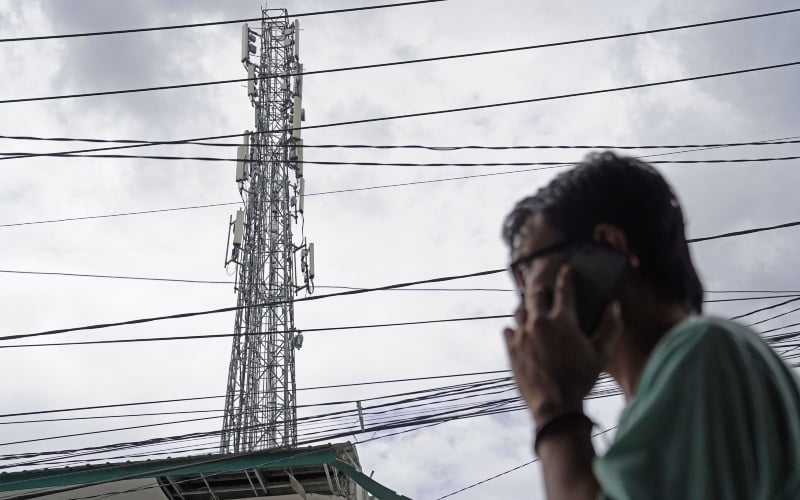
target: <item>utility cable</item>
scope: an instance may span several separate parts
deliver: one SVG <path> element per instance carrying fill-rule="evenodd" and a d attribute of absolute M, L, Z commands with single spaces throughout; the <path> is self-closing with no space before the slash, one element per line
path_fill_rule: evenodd
<path fill-rule="evenodd" d="M 767 231 L 799 226 L 800 224 L 800 220 L 772 226 L 767 226 L 756 229 L 758 230 L 749 229 L 724 233 L 713 236 L 690 239 L 691 242 L 698 242 L 731 237 L 751 234 L 755 232 Z"/>
<path fill-rule="evenodd" d="M 141 318 L 123 321 L 57 329 L 34 333 L 9 335 L 0 337 L 0 341 L 53 335 L 77 331 L 102 329 L 119 326 L 145 323 L 173 319 L 177 319 L 229 312 L 256 307 L 267 307 L 282 304 L 283 301 L 272 302 L 242 306 L 233 306 L 215 309 Z M 350 290 L 314 296 L 307 296 L 292 300 L 298 302 L 314 301 L 329 298 L 346 296 L 400 288 L 405 288 L 422 284 L 438 283 L 443 282 L 502 273 L 506 269 L 495 269 L 486 271 L 442 277 L 357 290 Z M 774 226 L 767 228 L 757 228 L 701 238 L 687 239 L 689 243 L 742 235 L 784 227 L 800 225 L 800 221 L 779 226 Z M 738 316 L 734 319 L 744 316 Z"/>
<path fill-rule="evenodd" d="M 145 277 L 129 276 L 94 274 L 74 273 L 52 272 L 29 271 L 15 270 L 0 270 L 0 273 L 9 274 L 37 275 L 50 276 L 73 277 L 94 278 L 113 279 L 143 281 L 151 281 L 177 283 L 198 284 L 221 284 L 230 285 L 236 283 L 232 281 L 196 280 L 190 279 L 162 278 L 154 277 Z M 318 286 L 314 288 L 323 288 Z"/>
<path fill-rule="evenodd" d="M 4 270 L 0 269 L 0 273 L 30 275 L 111 279 L 194 284 L 215 284 L 234 285 L 234 281 L 200 280 L 188 279 L 133 276 L 77 273 L 32 271 L 18 270 Z M 781 295 L 755 296 L 750 296 L 721 299 L 707 299 L 702 302 L 707 303 L 738 302 L 744 301 L 795 297 L 800 296 L 800 291 L 784 290 L 780 291 L 768 290 L 753 290 L 751 291 L 704 291 L 708 293 L 726 294 L 731 293 L 769 293 Z M 449 288 L 406 288 L 386 290 L 392 292 L 490 292 L 519 293 L 511 288 Z M 315 285 L 315 289 L 354 290 L 362 290 L 366 287 L 324 285 Z"/>
<path fill-rule="evenodd" d="M 463 395 L 468 394 L 472 391 L 484 391 L 487 386 L 501 382 L 509 384 L 510 376 L 500 379 L 464 384 L 450 388 L 435 388 L 407 393 L 364 399 L 366 401 L 413 395 L 429 392 L 440 391 L 431 395 L 414 397 L 398 401 L 389 402 L 367 407 L 366 410 L 383 407 L 389 407 L 417 401 L 431 401 L 451 393 Z M 14 445 L 76 437 L 137 429 L 149 428 L 184 423 L 222 419 L 223 415 L 209 416 L 165 422 L 146 424 L 108 429 L 97 430 L 54 436 L 43 437 L 0 443 L 0 447 Z M 357 408 L 336 412 L 332 412 L 316 416 L 296 418 L 297 422 L 316 420 L 345 413 L 350 414 L 357 412 Z M 445 399 L 444 402 L 453 401 Z M 467 387 L 465 391 L 465 385 L 473 387 Z"/>
<path fill-rule="evenodd" d="M 273 163 L 290 163 L 307 165 L 330 166 L 364 166 L 387 167 L 493 167 L 550 166 L 557 167 L 578 165 L 581 161 L 549 161 L 503 162 L 378 162 L 356 161 L 303 161 L 282 160 Z M 171 161 L 223 162 L 230 163 L 242 161 L 236 158 L 230 158 L 199 156 L 153 155 L 99 154 L 34 153 L 29 152 L 0 152 L 0 156 L 11 157 L 93 158 L 98 159 L 137 159 Z M 766 162 L 774 162 L 800 159 L 800 156 L 715 159 L 675 160 L 650 160 L 649 164 L 706 164 L 733 163 Z M 247 163 L 255 163 L 248 160 Z"/>
<path fill-rule="evenodd" d="M 72 221 L 96 219 L 131 215 L 148 214 L 163 212 L 167 212 L 191 209 L 213 207 L 229 205 L 240 205 L 241 201 L 234 202 L 211 204 L 187 207 L 182 207 L 133 212 L 128 212 L 90 216 L 34 221 L 18 223 L 0 224 L 0 228 Z M 377 189 L 442 182 L 447 181 L 512 174 L 540 170 L 537 168 L 504 172 L 499 172 L 453 177 L 423 181 L 366 187 L 347 190 L 341 190 L 329 192 L 315 193 L 307 193 L 306 196 L 310 196 Z M 668 153 L 638 156 L 641 159 L 691 151 L 679 151 L 672 153 Z M 715 149 L 729 146 L 718 145 L 720 146 L 708 147 L 702 149 Z M 780 139 L 769 139 L 761 142 L 767 142 L 779 140 Z M 0 160 L 11 158 L 9 157 L 0 157 Z M 116 146 L 111 148 L 100 148 L 103 149 L 116 149 Z M 124 148 L 128 146 L 120 146 Z"/>
<path fill-rule="evenodd" d="M 112 30 L 54 35 L 46 35 L 19 37 L 0 38 L 0 43 L 32 41 L 113 35 L 169 30 L 204 27 L 243 23 L 248 22 L 261 22 L 262 17 L 196 23 L 117 30 Z M 440 2 L 446 0 L 419 0 L 415 1 L 340 9 L 291 14 L 288 16 L 294 18 L 362 11 Z M 747 19 L 752 19 L 790 13 L 792 11 L 783 11 L 750 16 L 746 18 L 726 20 L 723 22 L 730 22 Z M 717 24 L 724 21 L 717 21 L 712 24 Z"/>
<path fill-rule="evenodd" d="M 200 410 L 190 410 L 162 412 L 139 413 L 129 414 L 99 415 L 44 419 L 32 420 L 0 421 L 0 425 L 17 425 L 43 423 L 62 422 L 70 422 L 88 420 L 101 420 L 119 418 L 131 418 L 157 416 L 166 416 L 192 414 L 209 413 L 220 413 L 224 411 L 223 409 L 202 409 Z"/>
<path fill-rule="evenodd" d="M 262 332 L 257 332 L 187 335 L 177 336 L 153 337 L 140 337 L 120 339 L 49 343 L 0 345 L 0 349 L 19 348 L 59 347 L 68 346 L 118 344 L 127 343 L 140 343 L 170 341 L 199 340 L 266 335 L 273 332 Z M 367 329 L 435 324 L 495 319 L 510 319 L 514 315 L 504 314 L 497 315 L 465 317 L 403 322 L 375 324 L 355 325 L 303 329 L 302 327 L 295 330 L 299 333 L 310 333 Z M 704 300 L 703 303 L 714 303 L 771 299 L 789 297 L 800 300 L 800 295 L 794 294 L 792 295 L 781 295 Z M 749 326 L 762 323 L 759 322 Z"/>
<path fill-rule="evenodd" d="M 266 335 L 273 332 L 260 332 L 256 332 L 192 335 L 161 337 L 117 339 L 109 340 L 83 341 L 56 343 L 0 345 L 0 349 L 26 347 L 46 347 L 80 345 L 92 345 L 170 341 L 187 340 L 196 340 L 237 337 L 245 337 Z M 507 314 L 499 315 L 479 316 L 403 322 L 376 324 L 354 325 L 332 327 L 301 329 L 295 329 L 300 333 L 307 333 L 354 330 L 433 324 L 474 321 L 478 320 L 499 319 L 510 318 L 514 316 Z"/>
<path fill-rule="evenodd" d="M 541 459 L 537 457 L 537 458 L 523 464 L 504 471 L 500 473 L 472 484 L 437 498 L 436 500 L 442 500 L 456 495 L 460 493 L 476 487 L 487 482 L 503 476 L 537 462 Z M 592 435 L 592 438 L 597 437 L 617 428 L 617 426 L 614 426 Z"/>
<path fill-rule="evenodd" d="M 304 196 L 316 196 L 397 187 L 426 184 L 458 180 L 522 173 L 560 167 L 543 167 L 502 172 L 495 172 L 420 181 L 346 189 L 324 192 L 308 193 Z M 236 202 L 220 203 L 192 206 L 132 212 L 115 213 L 92 216 L 77 217 L 13 223 L 0 224 L 0 228 L 43 224 L 96 219 L 122 216 L 146 214 L 223 206 L 240 205 L 241 201 Z M 662 155 L 645 155 L 637 158 L 644 158 Z M 0 160 L 8 158 L 0 157 Z"/>
<path fill-rule="evenodd" d="M 165 438 L 156 438 L 141 442 L 134 442 L 135 444 L 144 443 L 181 440 L 184 436 L 217 435 L 222 431 L 211 431 L 213 432 L 193 433 L 188 435 L 178 436 L 172 436 Z M 107 451 L 112 447 L 117 447 L 122 444 L 125 447 L 132 443 L 122 443 L 113 445 L 95 446 L 67 451 L 70 453 L 92 450 L 102 449 Z M 429 399 L 439 397 L 438 394 L 421 398 L 414 398 L 403 401 L 397 401 L 374 406 L 368 408 L 374 408 L 402 404 L 409 401 L 415 401 Z M 464 411 L 464 408 L 456 410 L 441 412 L 432 415 L 428 414 L 418 418 L 417 417 L 398 421 L 404 423 L 421 419 L 426 419 L 432 416 L 440 416 L 445 414 Z M 10 456 L 11 457 L 32 457 L 44 455 L 59 454 L 63 454 L 68 452 L 51 452 L 43 452 L 19 454 Z M 473 403 L 468 409 L 473 409 L 495 404 L 497 400 L 484 403 Z M 357 432 L 371 432 L 380 429 L 372 428 L 367 430 L 362 429 Z M 519 398 L 509 398 L 500 401 L 515 401 Z M 392 420 L 390 425 L 397 426 L 398 420 Z M 308 442 L 316 442 L 319 438 L 308 439 Z M 59 436 L 45 439 L 54 439 L 68 436 Z M 9 467 L 15 467 L 22 464 L 14 464 Z M 448 395 L 448 390 L 440 394 Z M 345 435 L 352 433 L 350 429 Z M 472 397 L 462 395 L 461 400 L 465 397 Z M 9 456 L 2 457 L 7 460 Z M 382 423 L 380 427 L 386 427 Z"/>
<path fill-rule="evenodd" d="M 791 310 L 777 314 L 761 320 L 755 322 L 748 325 L 748 327 L 752 327 L 787 315 L 795 312 L 800 311 L 800 308 L 796 308 Z M 798 297 L 795 301 L 800 300 Z"/>
<path fill-rule="evenodd" d="M 209 310 L 197 311 L 150 317 L 121 321 L 50 330 L 35 333 L 7 335 L 0 337 L 0 341 L 53 335 L 77 331 L 102 329 L 119 326 L 145 323 L 173 319 L 177 319 L 229 312 L 256 307 L 267 307 L 281 304 L 285 301 L 277 301 L 265 303 L 242 306 L 233 306 Z M 303 302 L 375 292 L 410 287 L 423 284 L 439 283 L 449 281 L 484 276 L 506 272 L 505 268 L 465 274 L 448 276 L 403 283 L 394 284 L 378 287 L 344 291 L 327 294 L 297 298 L 291 302 Z M 800 225 L 800 221 L 774 226 L 762 227 L 698 238 L 687 239 L 687 243 L 693 243 L 744 235 L 781 228 L 791 227 Z M 736 319 L 761 311 L 757 310 L 731 319 Z"/>
<path fill-rule="evenodd" d="M 728 319 L 735 320 L 740 319 L 754 314 L 768 310 L 774 309 L 781 306 L 798 301 L 800 298 L 793 298 L 773 305 L 760 308 L 751 311 L 740 315 L 735 316 Z"/>
<path fill-rule="evenodd" d="M 209 310 L 198 311 L 142 318 L 116 322 L 57 329 L 34 333 L 9 335 L 0 337 L 0 341 L 53 335 L 77 331 L 103 329 L 118 326 L 139 324 L 172 319 L 180 319 L 229 312 L 258 307 L 269 307 L 286 303 L 286 301 L 272 301 L 259 304 L 254 304 L 243 306 L 233 306 Z M 295 303 L 313 301 L 329 298 L 362 294 L 371 292 L 401 288 L 422 284 L 437 283 L 501 273 L 507 271 L 504 269 L 496 269 L 486 271 L 428 279 L 359 290 L 350 290 L 320 295 L 303 297 L 290 300 Z"/>
<path fill-rule="evenodd" d="M 495 414 L 491 412 L 477 412 L 473 415 L 457 416 L 441 416 L 427 420 L 420 419 L 410 423 L 382 426 L 366 429 L 366 432 L 374 432 L 416 425 L 421 428 L 459 419 Z M 137 478 L 143 476 L 139 474 L 134 476 L 104 480 L 93 483 L 63 488 L 56 490 L 48 490 L 26 498 L 36 498 L 49 495 L 64 493 L 92 486 L 96 486 L 126 479 Z M 132 489 L 82 497 L 72 497 L 76 500 L 88 500 L 97 498 L 101 496 L 105 498 L 122 494 L 133 493 L 149 489 L 161 488 L 158 486 L 141 486 Z M 260 468 L 304 454 L 314 451 L 306 451 L 293 456 L 259 464 L 255 467 Z M 148 476 L 164 475 L 180 467 L 172 467 L 148 472 Z M 197 465 L 209 464 L 229 459 L 229 455 L 223 455 L 201 462 Z M 320 438 L 310 441 L 313 443 L 337 438 L 342 435 L 333 434 L 327 438 Z M 388 437 L 400 433 L 394 433 L 361 441 L 363 443 Z M 221 473 L 209 473 L 205 477 L 211 477 Z M 307 443 L 299 443 L 299 447 Z M 343 436 L 350 436 L 349 432 Z M 176 481 L 181 483 L 187 480 Z"/>
<path fill-rule="evenodd" d="M 241 201 L 236 202 L 218 203 L 181 207 L 139 211 L 135 211 L 89 216 L 54 219 L 26 222 L 18 223 L 0 224 L 0 227 L 12 227 L 33 225 L 64 222 L 84 220 L 100 219 L 107 218 L 124 216 L 148 214 L 181 211 L 224 206 L 241 205 Z"/>
<path fill-rule="evenodd" d="M 581 149 L 612 149 L 623 150 L 656 149 L 711 148 L 721 148 L 745 146 L 763 146 L 793 144 L 800 143 L 800 135 L 774 140 L 700 144 L 686 144 L 678 145 L 672 144 L 650 145 L 606 145 L 602 144 L 594 145 L 422 145 L 418 144 L 398 145 L 350 144 L 303 144 L 304 149 L 373 149 L 382 150 L 405 149 L 416 149 L 441 152 L 446 152 L 462 150 L 518 150 Z M 124 139 L 77 138 L 71 137 L 49 137 L 22 135 L 0 135 L 0 139 L 28 141 L 105 143 L 147 145 L 174 145 L 164 141 Z M 193 145 L 211 147 L 237 147 L 242 143 L 223 143 L 190 141 L 179 145 Z M 59 153 L 64 156 L 69 153 Z M 244 134 L 235 134 L 239 136 Z"/>
<path fill-rule="evenodd" d="M 253 78 L 252 80 L 332 73 L 439 61 L 522 51 L 579 44 L 694 28 L 795 13 L 800 9 L 786 10 L 701 23 L 612 35 L 510 48 L 415 59 L 328 69 L 314 71 L 294 72 Z M 0 104 L 29 102 L 62 99 L 91 97 L 208 86 L 244 82 L 251 80 L 247 78 L 232 79 L 117 90 L 69 94 L 64 95 L 35 97 L 0 100 Z M 43 38 L 58 38 L 144 31 L 152 31 L 158 29 L 171 29 L 169 27 L 108 32 L 48 37 Z M 346 9 L 305 14 L 314 15 L 341 12 L 352 10 L 365 10 L 371 8 L 395 7 L 409 4 L 394 4 L 357 9 Z M 40 37 L 27 37 L 12 39 L 0 39 L 0 42 L 44 39 Z M 261 20 L 255 19 L 211 23 L 210 25 L 236 23 L 246 21 Z M 182 25 L 171 28 L 204 26 L 209 24 L 201 23 L 193 25 Z M 410 4 L 436 2 L 444 0 L 427 0 L 427 2 L 411 2 Z"/>
<path fill-rule="evenodd" d="M 518 100 L 479 105 L 452 108 L 361 119 L 302 126 L 298 130 L 305 130 L 327 128 L 388 121 L 401 119 L 423 117 L 477 110 L 557 100 L 625 91 L 723 77 L 795 66 L 800 65 L 800 61 L 785 63 L 690 77 L 617 87 Z M 244 134 L 229 134 L 215 136 L 183 139 L 158 143 L 134 144 L 59 152 L 72 154 L 123 149 L 160 145 L 184 144 L 199 141 L 238 137 Z M 292 132 L 295 128 L 284 128 L 257 132 L 264 134 Z M 1 158 L 6 160 L 26 157 L 24 156 L 12 156 Z M 6 100 L 0 103 L 16 102 L 13 100 Z"/>
<path fill-rule="evenodd" d="M 777 327 L 759 332 L 762 335 L 769 333 L 786 328 L 800 326 L 800 323 L 794 323 L 786 325 L 779 327 Z M 800 332 L 791 332 L 792 334 L 796 334 Z"/>
<path fill-rule="evenodd" d="M 130 403 L 122 403 L 77 407 L 52 410 L 43 410 L 22 412 L 5 414 L 0 415 L 1 418 L 69 412 L 113 408 L 159 404 L 216 399 L 225 398 L 225 394 L 216 396 L 205 396 L 185 398 L 156 400 Z M 373 381 L 326 385 L 300 388 L 296 391 L 304 391 L 337 388 L 356 387 L 391 383 L 412 382 L 453 378 L 457 378 L 506 373 L 510 371 L 506 369 L 504 370 L 497 370 L 452 374 L 417 377 Z"/>

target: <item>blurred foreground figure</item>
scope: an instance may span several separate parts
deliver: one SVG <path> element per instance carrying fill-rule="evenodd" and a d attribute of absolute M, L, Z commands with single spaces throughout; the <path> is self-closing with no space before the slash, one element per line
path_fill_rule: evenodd
<path fill-rule="evenodd" d="M 533 416 L 536 428 L 535 451 L 541 459 L 548 499 L 677 500 L 767 500 L 800 499 L 800 393 L 795 375 L 757 334 L 740 324 L 724 319 L 702 316 L 703 289 L 687 248 L 682 210 L 671 188 L 655 169 L 640 161 L 606 152 L 594 155 L 516 205 L 505 221 L 503 235 L 511 251 L 511 271 L 521 295 L 514 328 L 507 328 L 504 333 L 516 383 Z M 617 428 L 615 441 L 604 456 L 596 458 L 591 439 L 593 423 L 583 414 L 583 401 L 603 370 L 620 384 L 628 403 Z"/>

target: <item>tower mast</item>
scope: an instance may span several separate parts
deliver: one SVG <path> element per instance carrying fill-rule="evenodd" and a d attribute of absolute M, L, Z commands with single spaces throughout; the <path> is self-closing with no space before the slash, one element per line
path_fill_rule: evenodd
<path fill-rule="evenodd" d="M 237 156 L 236 180 L 244 205 L 231 222 L 232 240 L 226 260 L 226 267 L 233 263 L 236 268 L 237 307 L 229 369 L 223 426 L 220 446 L 223 453 L 238 453 L 270 448 L 295 446 L 297 442 L 295 368 L 295 352 L 302 344 L 302 336 L 294 327 L 294 295 L 304 289 L 313 292 L 313 244 L 306 244 L 301 234 L 301 244 L 294 245 L 292 229 L 304 212 L 301 124 L 302 118 L 302 66 L 299 62 L 299 21 L 290 22 L 286 9 L 262 9 L 261 30 L 253 30 L 246 23 L 242 28 L 242 61 L 248 73 L 248 93 L 255 112 L 255 132 L 246 131 Z M 295 265 L 299 251 L 304 286 L 296 286 Z M 251 57 L 259 59 L 257 64 L 250 62 Z"/>

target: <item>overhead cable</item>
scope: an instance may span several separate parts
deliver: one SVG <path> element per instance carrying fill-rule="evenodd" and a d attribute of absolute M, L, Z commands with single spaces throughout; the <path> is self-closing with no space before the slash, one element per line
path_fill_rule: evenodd
<path fill-rule="evenodd" d="M 406 398 L 396 401 L 392 401 L 366 407 L 365 410 L 390 407 L 421 401 L 432 401 L 440 399 L 444 402 L 455 401 L 446 397 L 456 394 L 461 400 L 475 392 L 481 393 L 496 388 L 498 381 L 507 385 L 511 384 L 509 376 L 503 378 L 486 381 L 481 381 L 449 387 L 432 388 L 419 391 L 363 399 L 362 401 L 370 401 L 401 397 Z M 122 427 L 96 430 L 52 436 L 27 439 L 0 443 L 0 447 L 21 444 L 100 434 L 130 430 L 165 426 L 191 422 L 205 421 L 217 419 L 221 419 L 222 415 L 203 417 Z M 304 422 L 337 415 L 358 413 L 358 408 L 331 412 L 313 416 L 299 417 L 297 422 Z"/>
<path fill-rule="evenodd" d="M 556 47 L 659 33 L 722 24 L 795 13 L 800 10 L 799 8 L 768 13 L 672 27 L 557 42 L 501 49 L 389 62 L 327 69 L 314 71 L 294 72 L 253 78 L 252 80 L 321 74 L 395 66 L 447 60 Z M 53 96 L 46 96 L 0 100 L 0 104 L 42 101 L 59 99 L 80 98 L 198 87 L 247 82 L 249 78 L 230 79 L 127 89 L 69 94 Z M 84 36 L 142 31 L 151 31 L 164 28 L 152 28 L 154 29 L 128 30 L 113 32 L 99 32 L 92 34 L 79 34 L 71 36 Z M 50 37 L 33 37 L 10 39 L 0 39 L 0 42 L 69 37 L 70 35 Z M 408 4 L 396 4 L 370 7 L 373 8 L 393 7 L 420 3 L 426 3 L 444 0 L 427 0 L 427 2 L 412 2 Z M 306 15 L 314 15 L 357 10 L 365 10 L 369 8 L 310 13 Z M 183 25 L 170 28 L 201 26 L 209 24 L 202 23 L 194 25 Z M 227 24 L 249 20 L 237 20 L 210 24 Z M 291 17 L 300 17 L 298 14 Z"/>
<path fill-rule="evenodd" d="M 127 414 L 97 415 L 64 417 L 52 419 L 44 419 L 17 421 L 0 421 L 0 425 L 44 423 L 60 421 L 75 421 L 105 419 L 179 415 L 205 413 L 219 413 L 225 411 L 222 409 L 201 409 L 197 410 L 167 411 Z M 350 400 L 328 401 L 320 403 L 297 405 L 293 405 L 294 408 L 308 408 L 324 406 L 338 406 L 352 404 L 359 402 L 371 401 L 431 392 L 434 391 L 440 391 L 444 389 L 461 388 L 473 386 L 477 383 L 505 381 L 511 380 L 509 376 L 487 380 L 483 380 L 442 387 L 436 387 L 419 390 L 374 397 L 363 398 Z M 507 374 L 508 370 L 501 370 L 497 372 Z"/>
<path fill-rule="evenodd" d="M 126 343 L 135 343 L 169 341 L 188 340 L 197 340 L 221 338 L 259 336 L 275 332 L 258 332 L 213 334 L 201 335 L 191 335 L 160 337 L 116 339 L 111 340 L 81 341 L 57 343 L 0 345 L 0 349 L 15 348 L 47 347 L 79 345 L 96 345 Z M 296 328 L 297 332 L 306 333 L 338 331 L 354 330 L 433 324 L 482 320 L 512 318 L 512 314 L 479 316 L 416 321 L 375 324 L 355 325 L 332 327 L 301 329 Z"/>
<path fill-rule="evenodd" d="M 795 312 L 800 311 L 800 308 L 796 308 L 791 310 L 776 314 L 767 318 L 757 321 L 748 325 L 748 327 L 752 327 L 787 315 Z M 795 301 L 800 300 L 799 298 L 793 300 Z"/>
<path fill-rule="evenodd" d="M 179 319 L 228 312 L 257 307 L 268 307 L 285 303 L 285 301 L 272 301 L 264 303 L 241 306 L 233 306 L 209 310 L 182 313 L 135 319 L 124 321 L 51 330 L 36 333 L 8 335 L 0 337 L 0 341 L 53 335 L 76 331 L 93 330 L 125 325 L 139 324 L 172 319 Z M 294 302 L 302 302 L 315 301 L 328 298 L 347 296 L 397 288 L 403 288 L 423 284 L 436 283 L 483 276 L 505 272 L 505 268 L 485 271 L 427 279 L 411 282 L 401 283 L 359 290 L 350 290 L 320 295 L 290 299 Z"/>
<path fill-rule="evenodd" d="M 739 319 L 761 312 L 779 307 L 790 303 L 797 302 L 800 298 L 794 298 L 769 306 L 756 309 L 746 313 L 735 316 L 729 319 L 735 320 Z"/>
<path fill-rule="evenodd" d="M 281 162 L 308 165 L 333 166 L 374 166 L 419 167 L 488 167 L 509 166 L 513 167 L 524 166 L 550 166 L 561 167 L 577 165 L 581 161 L 540 161 L 470 162 L 386 162 L 364 161 L 319 161 L 307 160 L 301 161 L 283 160 Z M 0 152 L 0 156 L 21 157 L 87 158 L 104 159 L 137 159 L 171 161 L 189 161 L 233 163 L 243 161 L 234 157 L 228 158 L 199 156 L 153 155 L 99 154 L 34 153 L 30 152 Z M 771 162 L 794 160 L 800 159 L 799 155 L 778 157 L 707 159 L 679 160 L 649 160 L 650 164 L 708 164 L 731 163 Z"/>
<path fill-rule="evenodd" d="M 0 227 L 12 227 L 43 224 L 98 219 L 135 215 L 180 211 L 224 206 L 241 205 L 241 201 L 233 202 L 206 204 L 172 208 L 149 210 L 123 212 L 110 214 L 54 219 L 16 223 L 0 224 Z"/>
<path fill-rule="evenodd" d="M 102 409 L 159 404 L 225 398 L 225 394 L 216 396 L 206 396 L 148 401 L 141 402 L 108 404 L 91 406 L 78 407 L 50 410 L 41 410 L 4 414 L 0 415 L 1 418 L 47 414 Z M 412 382 L 432 380 L 452 378 L 457 378 L 506 373 L 510 372 L 507 370 L 496 370 L 451 374 L 404 378 L 384 380 L 326 385 L 302 388 L 298 388 L 297 391 L 304 391 L 337 388 L 353 387 L 406 382 Z"/>
<path fill-rule="evenodd" d="M 403 422 L 371 427 L 359 432 L 377 432 L 406 427 L 414 427 L 423 428 L 430 425 L 468 418 L 504 413 L 510 410 L 494 410 L 490 407 L 484 410 L 478 409 L 471 414 L 458 415 L 440 414 L 435 414 L 427 418 L 414 419 Z M 60 494 L 85 488 L 89 486 L 97 486 L 118 481 L 125 478 L 114 478 L 81 485 L 47 490 L 27 495 L 29 499 L 56 494 Z M 104 498 L 151 489 L 160 488 L 160 486 L 146 485 L 121 491 L 114 491 L 102 494 Z M 305 442 L 298 443 L 298 446 L 303 446 L 309 443 L 316 443 L 351 435 L 351 430 L 344 433 L 335 433 Z M 228 460 L 231 456 L 219 455 L 200 462 L 195 465 L 203 465 Z M 266 462 L 255 467 L 264 467 L 271 464 L 281 462 L 309 452 L 301 452 L 296 455 Z M 165 468 L 155 471 L 150 471 L 151 474 L 163 475 L 180 468 L 181 466 Z M 389 434 L 360 441 L 363 443 L 388 437 L 394 434 Z M 82 497 L 70 496 L 75 500 L 87 500 L 95 498 L 97 495 Z M 205 477 L 210 477 L 221 473 L 207 473 Z M 519 411 L 525 408 L 520 406 L 511 411 Z M 175 481 L 181 483 L 187 480 Z M 135 478 L 140 476 L 132 476 L 129 478 Z"/>
<path fill-rule="evenodd" d="M 260 332 L 234 333 L 208 334 L 155 337 L 141 337 L 118 339 L 83 341 L 4 345 L 0 345 L 0 349 L 53 347 L 139 343 L 192 340 L 203 340 L 224 338 L 258 336 L 274 332 Z M 496 319 L 510 319 L 514 315 L 504 314 L 500 315 L 476 316 L 440 319 L 376 324 L 353 325 L 334 327 L 308 328 L 299 328 L 295 330 L 302 334 L 310 333 L 344 331 L 421 325 Z M 800 295 L 795 294 L 791 295 L 779 295 L 722 299 L 712 299 L 704 300 L 703 303 L 735 302 L 790 297 L 800 300 Z M 751 326 L 768 320 L 764 320 L 749 326 Z"/>
<path fill-rule="evenodd" d="M 487 478 L 439 497 L 435 500 L 442 500 L 456 495 L 485 483 L 503 476 L 537 462 L 541 459 L 537 457 L 537 458 Z M 613 426 L 591 436 L 592 438 L 597 437 L 617 428 L 617 426 Z"/>
<path fill-rule="evenodd" d="M 169 30 L 204 27 L 262 21 L 262 17 L 229 20 L 161 26 L 126 29 L 76 33 L 55 35 L 46 35 L 0 38 L 0 43 L 32 41 L 113 35 Z M 446 0 L 418 0 L 399 3 L 377 5 L 329 10 L 290 14 L 289 17 L 295 18 L 362 11 L 440 2 Z M 748 18 L 756 18 L 789 13 L 789 11 L 748 16 Z M 733 19 L 726 22 L 732 22 L 740 19 Z"/>
<path fill-rule="evenodd" d="M 340 144 L 304 144 L 303 148 L 310 149 L 376 149 L 381 150 L 404 149 L 417 149 L 441 152 L 446 152 L 462 150 L 517 150 L 560 149 L 617 149 L 622 150 L 655 149 L 708 148 L 721 148 L 745 146 L 761 146 L 795 144 L 800 143 L 800 135 L 781 139 L 758 141 L 696 144 L 628 145 L 503 145 L 412 145 Z M 164 141 L 123 139 L 78 138 L 70 137 L 49 137 L 22 135 L 0 135 L 0 139 L 34 141 L 59 142 L 81 142 L 149 145 L 176 145 Z M 242 143 L 223 143 L 190 141 L 179 145 L 194 145 L 212 147 L 236 147 Z M 69 153 L 59 153 L 64 156 Z M 239 136 L 244 134 L 235 134 Z"/>
<path fill-rule="evenodd" d="M 233 306 L 215 309 L 149 317 L 115 322 L 56 329 L 33 333 L 0 336 L 0 341 L 15 340 L 19 339 L 52 335 L 78 331 L 102 329 L 119 326 L 138 324 L 174 319 L 180 319 L 228 312 L 255 307 L 267 307 L 282 304 L 282 300 L 244 306 Z M 438 283 L 502 273 L 506 272 L 505 268 L 433 278 L 422 280 L 354 290 L 350 290 L 313 296 L 309 296 L 293 299 L 293 302 L 301 302 L 314 301 L 336 297 L 340 297 L 410 287 L 423 284 Z M 744 235 L 781 228 L 792 227 L 800 225 L 800 221 L 783 224 L 778 226 L 762 227 L 705 237 L 687 239 L 687 243 L 693 243 Z M 744 315 L 748 315 L 759 311 L 755 311 Z M 738 316 L 734 319 L 744 316 Z"/>
<path fill-rule="evenodd" d="M 234 285 L 235 281 L 206 280 L 175 278 L 154 277 L 63 272 L 54 272 L 0 269 L 0 273 L 13 274 L 70 277 L 147 281 L 186 284 L 211 284 Z M 703 303 L 734 302 L 779 298 L 800 297 L 800 290 L 749 290 L 745 291 L 729 290 L 704 290 L 708 294 L 755 293 L 768 293 L 774 295 L 764 296 L 750 296 L 720 299 L 706 299 Z M 463 287 L 429 288 L 409 288 L 386 290 L 390 292 L 490 292 L 519 293 L 514 288 Z M 328 285 L 315 285 L 315 289 L 350 290 L 362 290 L 366 287 L 360 286 Z"/>
<path fill-rule="evenodd" d="M 116 213 L 93 216 L 76 217 L 13 223 L 0 224 L 0 228 L 43 224 L 96 219 L 163 212 L 167 212 L 232 205 L 241 205 L 241 201 L 236 202 L 220 203 L 182 207 L 131 212 Z M 440 182 L 492 176 L 514 174 L 532 171 L 537 169 L 524 169 L 507 172 L 497 172 L 453 177 L 423 181 L 366 187 L 349 190 L 342 190 L 325 193 L 307 193 L 306 196 L 310 196 L 376 189 Z M 642 159 L 693 151 L 689 150 L 658 154 L 643 155 L 636 157 Z M 700 150 L 730 147 L 729 145 L 717 144 L 719 145 L 706 145 Z M 757 143 L 776 143 L 782 139 L 768 139 Z M 8 159 L 0 156 L 0 160 Z"/>
<path fill-rule="evenodd" d="M 690 77 L 617 87 L 517 100 L 480 105 L 468 106 L 379 117 L 367 118 L 313 125 L 307 125 L 297 128 L 305 130 L 327 128 L 379 122 L 410 118 L 424 117 L 469 111 L 549 101 L 647 88 L 679 83 L 689 82 L 790 67 L 799 65 L 800 61 L 784 63 Z M 62 154 L 72 154 L 133 148 L 172 144 L 184 144 L 199 141 L 238 137 L 244 134 L 229 134 L 223 135 L 185 139 L 155 143 L 118 145 L 117 146 L 58 152 Z M 287 132 L 295 131 L 294 127 L 257 132 L 263 134 Z M 2 160 L 25 158 L 25 155 L 0 158 Z M 14 102 L 14 100 L 4 100 L 0 104 Z"/>

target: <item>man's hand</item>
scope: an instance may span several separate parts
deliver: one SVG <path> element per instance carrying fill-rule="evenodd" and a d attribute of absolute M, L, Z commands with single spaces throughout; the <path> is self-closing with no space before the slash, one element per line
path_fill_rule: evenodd
<path fill-rule="evenodd" d="M 589 338 L 580 330 L 575 307 L 571 268 L 565 265 L 561 269 L 557 279 L 552 309 L 548 309 L 545 289 L 530 290 L 515 314 L 517 329 L 506 328 L 504 332 L 514 377 L 519 390 L 539 426 L 562 414 L 582 411 L 583 399 L 591 390 L 609 355 L 615 339 L 622 330 L 622 323 L 619 304 L 615 302 L 608 307 L 598 328 Z"/>

